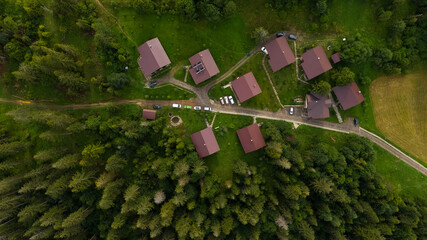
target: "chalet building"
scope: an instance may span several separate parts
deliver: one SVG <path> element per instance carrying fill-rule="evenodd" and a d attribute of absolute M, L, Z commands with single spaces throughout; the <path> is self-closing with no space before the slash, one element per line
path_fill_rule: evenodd
<path fill-rule="evenodd" d="M 295 63 L 296 59 L 285 37 L 283 36 L 275 39 L 268 43 L 265 47 L 268 53 L 269 59 L 269 64 L 273 72 L 276 72 L 290 64 Z"/>
<path fill-rule="evenodd" d="M 364 98 L 360 90 L 355 82 L 352 82 L 344 86 L 337 86 L 332 88 L 332 90 L 336 96 L 343 110 L 346 110 L 355 106 L 363 102 Z"/>
<path fill-rule="evenodd" d="M 336 52 L 338 53 L 333 54 L 331 57 L 332 62 L 335 64 L 341 61 L 340 54 L 340 52 Z"/>
<path fill-rule="evenodd" d="M 195 147 L 199 157 L 202 158 L 210 155 L 219 151 L 220 149 L 211 127 L 209 127 L 193 134 L 192 133 L 191 138 Z"/>
<path fill-rule="evenodd" d="M 238 78 L 230 83 L 237 97 L 240 102 L 243 102 L 261 93 L 262 92 L 252 72 L 250 72 Z"/>
<path fill-rule="evenodd" d="M 301 55 L 301 61 L 302 61 L 301 65 L 304 71 L 305 75 L 305 77 L 309 80 L 314 78 L 332 69 L 332 66 L 329 61 L 322 47 L 322 46 L 319 45 L 314 48 L 309 50 Z"/>
<path fill-rule="evenodd" d="M 237 133 L 242 146 L 246 154 L 257 150 L 265 146 L 266 144 L 257 123 L 254 123 L 244 128 L 237 130 Z"/>
<path fill-rule="evenodd" d="M 148 120 L 155 120 L 156 118 L 156 110 L 143 109 L 143 113 L 142 117 Z"/>
<path fill-rule="evenodd" d="M 140 53 L 140 57 L 138 61 L 139 66 L 145 76 L 149 76 L 157 71 L 170 65 L 171 62 L 167 55 L 158 38 L 154 38 L 146 42 L 139 47 L 138 48 L 138 52 Z"/>
<path fill-rule="evenodd" d="M 190 64 L 191 62 L 191 67 L 189 71 L 195 83 L 198 84 L 214 76 L 219 73 L 219 70 L 208 48 L 196 54 L 190 58 L 189 57 Z"/>
<path fill-rule="evenodd" d="M 305 103 L 305 107 L 307 111 L 307 115 L 309 118 L 318 119 L 329 118 L 330 115 L 329 110 L 332 104 L 332 101 L 327 96 L 323 96 L 319 94 L 314 93 L 310 93 L 306 95 Z"/>

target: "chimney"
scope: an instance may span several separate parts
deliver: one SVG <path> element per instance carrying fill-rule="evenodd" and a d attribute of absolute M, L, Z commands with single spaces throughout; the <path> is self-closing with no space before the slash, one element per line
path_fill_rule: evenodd
<path fill-rule="evenodd" d="M 320 60 L 320 57 L 318 57 L 318 60 Z"/>
<path fill-rule="evenodd" d="M 253 139 L 249 140 L 252 142 L 253 142 Z"/>

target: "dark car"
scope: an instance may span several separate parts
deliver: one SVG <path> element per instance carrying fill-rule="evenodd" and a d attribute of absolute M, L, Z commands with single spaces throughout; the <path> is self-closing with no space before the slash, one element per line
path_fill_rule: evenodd
<path fill-rule="evenodd" d="M 289 39 L 293 40 L 297 40 L 297 36 L 291 34 L 291 35 L 288 36 Z"/>
<path fill-rule="evenodd" d="M 159 105 L 153 105 L 153 109 L 161 109 L 161 106 Z"/>
<path fill-rule="evenodd" d="M 157 82 L 153 82 L 149 84 L 149 87 L 153 87 L 159 84 Z"/>
<path fill-rule="evenodd" d="M 356 118 L 354 118 L 354 125 L 357 126 L 358 124 L 358 119 Z"/>
<path fill-rule="evenodd" d="M 276 34 L 276 37 L 279 37 L 286 36 L 286 33 L 284 32 L 280 32 Z"/>

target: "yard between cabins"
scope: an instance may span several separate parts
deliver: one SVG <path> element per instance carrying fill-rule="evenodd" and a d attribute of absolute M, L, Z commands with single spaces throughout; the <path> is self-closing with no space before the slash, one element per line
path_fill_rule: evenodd
<path fill-rule="evenodd" d="M 227 84 L 241 76 L 251 71 L 254 75 L 256 80 L 262 91 L 261 93 L 247 100 L 241 104 L 242 107 L 246 107 L 259 109 L 263 110 L 276 111 L 280 109 L 280 105 L 275 97 L 274 92 L 265 72 L 262 66 L 262 60 L 265 55 L 259 52 L 253 58 L 249 60 L 232 74 L 232 76 L 220 83 L 216 85 L 210 90 L 209 95 L 212 99 L 213 98 L 219 102 L 219 98 L 223 96 L 234 95 L 230 86 L 229 88 L 221 89 L 221 87 Z M 233 99 L 238 99 L 235 95 Z"/>

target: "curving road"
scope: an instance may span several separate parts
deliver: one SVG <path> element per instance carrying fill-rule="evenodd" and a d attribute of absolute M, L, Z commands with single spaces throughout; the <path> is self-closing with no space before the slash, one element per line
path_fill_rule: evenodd
<path fill-rule="evenodd" d="M 233 105 L 223 105 L 212 103 L 207 104 L 207 106 L 211 106 L 214 112 L 255 117 L 276 120 L 281 120 L 289 122 L 296 123 L 318 128 L 345 133 L 353 133 L 369 139 L 395 156 L 425 175 L 427 175 L 427 169 L 422 165 L 396 148 L 386 141 L 372 133 L 362 128 L 353 126 L 352 121 L 347 121 L 342 124 L 333 123 L 319 120 L 310 119 L 303 117 L 298 114 L 294 115 L 289 115 L 285 109 L 277 112 L 272 112 L 261 110 L 240 107 Z M 203 104 L 198 99 L 180 100 L 147 100 L 143 99 L 125 100 L 117 100 L 109 102 L 86 104 L 57 105 L 45 104 L 29 101 L 15 100 L 0 98 L 0 102 L 3 102 L 22 105 L 31 105 L 51 109 L 60 110 L 81 109 L 100 108 L 105 107 L 112 103 L 117 104 L 136 104 L 142 107 L 150 107 L 155 104 L 168 105 L 170 106 L 173 103 L 179 103 L 183 105 L 199 105 Z M 303 111 L 300 108 L 296 113 Z"/>

